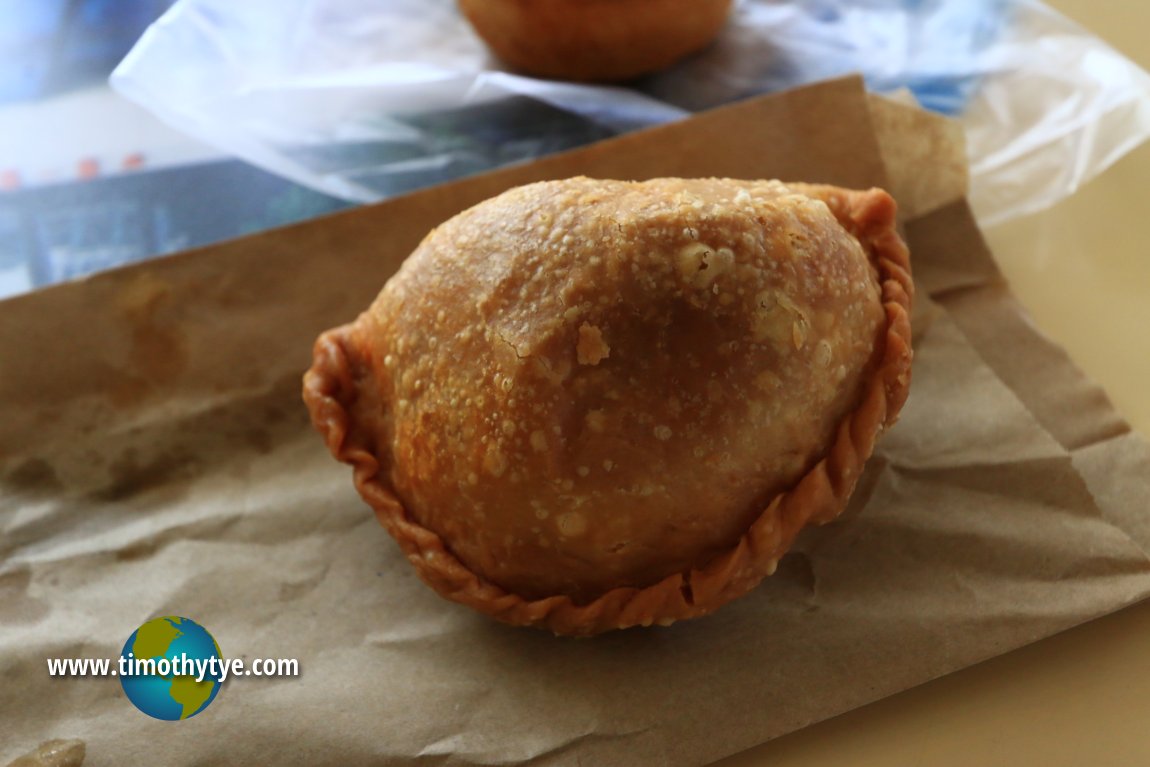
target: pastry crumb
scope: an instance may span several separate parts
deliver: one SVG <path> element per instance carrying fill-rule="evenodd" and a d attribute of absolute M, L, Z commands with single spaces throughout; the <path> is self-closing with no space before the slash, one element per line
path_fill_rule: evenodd
<path fill-rule="evenodd" d="M 580 327 L 576 350 L 578 364 L 594 366 L 604 359 L 608 358 L 610 354 L 610 348 L 603 338 L 602 331 L 596 326 L 584 322 Z"/>
<path fill-rule="evenodd" d="M 606 429 L 607 423 L 607 419 L 603 410 L 592 410 L 587 412 L 585 419 L 585 423 L 590 430 L 596 433 L 602 433 Z"/>
<path fill-rule="evenodd" d="M 33 751 L 18 758 L 10 763 L 8 767 L 80 767 L 86 757 L 86 745 L 83 740 L 73 739 L 57 739 L 43 742 Z"/>
<path fill-rule="evenodd" d="M 571 537 L 579 536 L 586 532 L 587 528 L 587 520 L 580 512 L 570 511 L 559 515 L 557 519 L 557 526 L 561 535 Z"/>

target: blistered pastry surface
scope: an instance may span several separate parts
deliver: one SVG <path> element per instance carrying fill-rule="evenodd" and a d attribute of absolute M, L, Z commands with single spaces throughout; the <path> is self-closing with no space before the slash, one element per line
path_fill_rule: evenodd
<path fill-rule="evenodd" d="M 484 587 L 529 604 L 554 599 L 586 609 L 612 591 L 644 592 L 672 582 L 687 615 L 707 611 L 689 584 L 691 571 L 733 556 L 758 522 L 762 559 L 757 577 L 727 572 L 726 581 L 757 582 L 789 544 L 798 528 L 779 517 L 765 533 L 764 516 L 819 469 L 844 475 L 829 478 L 830 506 L 842 505 L 880 427 L 892 420 L 908 385 L 909 345 L 888 342 L 904 324 L 910 289 L 905 250 L 893 229 L 893 205 L 885 194 L 757 182 L 665 179 L 640 184 L 574 179 L 520 187 L 463 213 L 430 234 L 357 323 L 339 331 L 337 356 L 355 370 L 343 377 L 344 432 L 336 455 L 354 443 L 376 463 L 370 475 L 356 474 L 409 523 L 435 536 L 444 556 Z M 880 406 L 867 436 L 842 433 L 855 414 Z M 857 459 L 834 453 L 844 438 Z M 809 513 L 827 519 L 838 510 L 812 508 Z"/>

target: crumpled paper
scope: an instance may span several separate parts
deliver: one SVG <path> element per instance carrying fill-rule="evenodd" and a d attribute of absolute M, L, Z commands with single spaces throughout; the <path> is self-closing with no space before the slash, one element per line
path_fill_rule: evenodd
<path fill-rule="evenodd" d="M 54 287 L 0 304 L 0 631 L 0 761 L 56 736 L 83 738 L 92 764 L 528 764 L 693 765 L 711 761 L 1118 609 L 1150 594 L 1149 450 L 1059 350 L 1030 327 L 994 266 L 962 197 L 962 168 L 892 161 L 927 145 L 955 156 L 940 119 L 869 101 L 858 79 L 844 79 L 716 110 L 689 120 L 364 208 Z M 902 201 L 918 285 L 914 386 L 900 423 L 882 439 L 843 520 L 805 534 L 774 577 L 710 618 L 576 641 L 501 625 L 439 598 L 422 585 L 310 428 L 297 392 L 315 334 L 361 311 L 429 227 L 511 184 L 578 173 L 623 178 L 683 175 L 790 178 L 860 187 L 887 184 Z M 113 678 L 49 678 L 46 657 L 113 657 L 136 626 L 157 615 L 187 615 L 211 630 L 227 658 L 297 657 L 298 678 L 232 678 L 208 710 L 183 723 L 157 723 L 134 710 Z M 924 195 L 921 175 L 938 180 Z"/>

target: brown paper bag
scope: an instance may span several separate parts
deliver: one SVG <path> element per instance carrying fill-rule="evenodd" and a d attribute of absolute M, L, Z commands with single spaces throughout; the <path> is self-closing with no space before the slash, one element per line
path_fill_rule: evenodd
<path fill-rule="evenodd" d="M 711 761 L 1130 604 L 1150 593 L 1149 451 L 1059 350 L 1037 334 L 1007 291 L 962 199 L 963 169 L 945 123 L 902 106 L 869 102 L 858 79 L 844 79 L 727 107 L 686 121 L 334 216 L 104 274 L 0 303 L 0 671 L 0 761 L 53 737 L 83 738 L 92 764 L 498 764 L 693 765 Z M 582 642 L 506 627 L 440 599 L 421 584 L 309 427 L 297 390 L 316 333 L 355 317 L 431 225 L 514 183 L 579 174 L 609 177 L 701 176 L 776 177 L 861 187 L 890 185 L 903 204 L 919 287 L 914 386 L 901 422 L 882 440 L 844 520 L 804 535 L 772 579 L 712 617 L 663 629 L 630 630 Z M 160 614 L 189 616 L 212 631 L 226 657 L 299 659 L 298 678 L 232 678 L 209 709 L 187 722 L 155 722 L 133 709 L 114 678 L 49 678 L 48 657 L 114 658 L 137 625 Z"/>

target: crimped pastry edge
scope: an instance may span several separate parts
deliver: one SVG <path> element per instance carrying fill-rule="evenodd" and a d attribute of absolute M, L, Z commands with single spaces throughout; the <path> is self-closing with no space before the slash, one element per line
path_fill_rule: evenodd
<path fill-rule="evenodd" d="M 303 396 L 315 425 L 335 458 L 353 466 L 355 487 L 422 577 L 438 594 L 509 624 L 544 628 L 561 635 L 586 636 L 634 626 L 667 625 L 678 620 L 705 615 L 749 591 L 771 573 L 806 523 L 825 524 L 842 513 L 880 432 L 894 424 L 909 392 L 912 359 L 910 313 L 914 290 L 907 247 L 895 230 L 896 204 L 883 190 L 854 191 L 825 186 L 787 183 L 788 187 L 824 201 L 842 225 L 862 243 L 877 271 L 886 321 L 882 353 L 855 409 L 842 418 L 829 451 L 790 488 L 773 499 L 734 546 L 698 567 L 675 573 L 645 587 L 618 586 L 586 604 L 577 604 L 565 594 L 530 600 L 481 578 L 454 556 L 439 535 L 414 521 L 396 496 L 379 479 L 380 459 L 373 453 L 371 436 L 355 431 L 350 412 L 355 396 L 355 364 L 348 341 L 356 326 L 352 323 L 323 332 L 314 345 L 312 366 L 304 377 Z"/>

